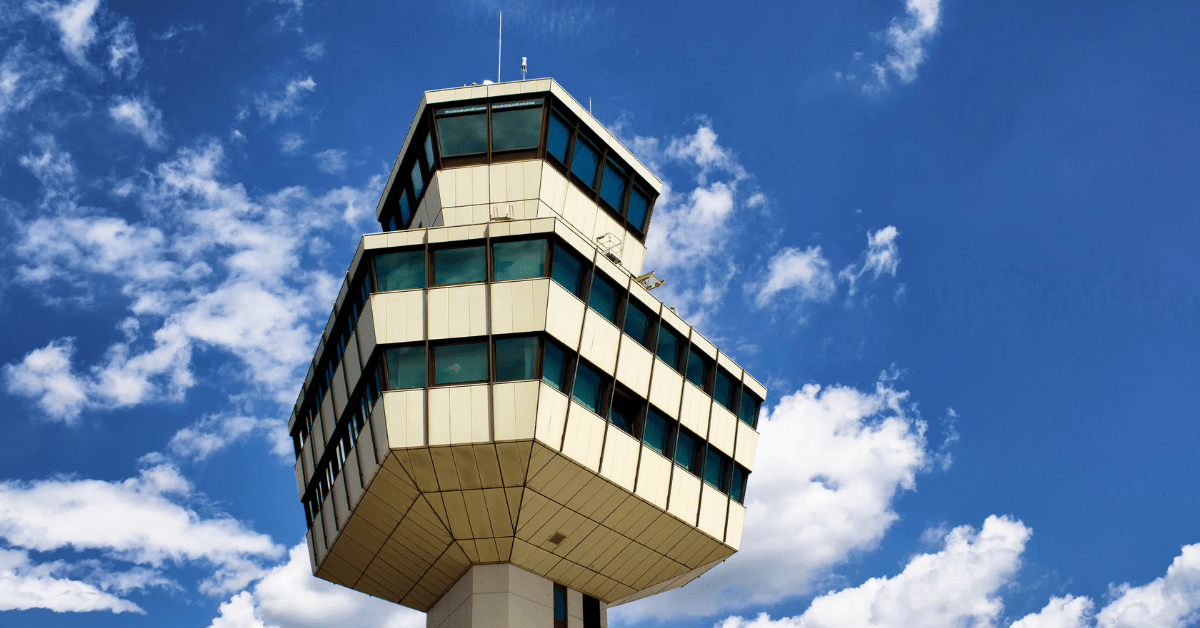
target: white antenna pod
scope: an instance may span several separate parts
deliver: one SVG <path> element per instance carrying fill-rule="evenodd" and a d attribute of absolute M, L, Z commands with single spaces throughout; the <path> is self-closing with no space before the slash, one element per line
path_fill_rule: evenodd
<path fill-rule="evenodd" d="M 526 80 L 527 64 L 527 58 L 522 56 L 521 69 L 522 81 Z"/>

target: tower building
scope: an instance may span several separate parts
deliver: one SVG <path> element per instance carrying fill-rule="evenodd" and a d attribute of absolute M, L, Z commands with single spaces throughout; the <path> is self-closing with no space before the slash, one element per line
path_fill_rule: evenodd
<path fill-rule="evenodd" d="M 736 552 L 741 542 L 746 486 L 757 448 L 756 421 L 767 389 L 650 292 L 659 282 L 641 268 L 660 181 L 553 80 L 532 80 L 425 92 L 376 210 L 382 232 L 362 236 L 289 422 L 296 452 L 295 474 L 308 525 L 307 539 L 314 575 L 428 613 L 428 628 L 504 627 L 595 628 L 607 623 L 607 608 L 685 585 Z"/>

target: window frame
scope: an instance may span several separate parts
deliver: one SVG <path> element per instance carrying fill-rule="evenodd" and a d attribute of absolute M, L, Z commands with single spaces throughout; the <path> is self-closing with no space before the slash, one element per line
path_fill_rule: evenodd
<path fill-rule="evenodd" d="M 535 332 L 531 333 L 522 333 L 495 335 L 488 335 L 488 343 L 490 347 L 490 359 L 492 363 L 490 369 L 490 383 L 496 383 L 522 381 L 542 381 L 544 350 L 546 338 L 544 332 Z M 534 359 L 534 374 L 531 378 L 500 379 L 498 359 L 498 353 L 496 346 L 497 341 L 525 339 L 530 338 L 535 340 Z"/>
<path fill-rule="evenodd" d="M 645 418 L 647 413 L 648 401 L 642 398 L 629 388 L 614 380 L 611 389 L 611 399 L 608 404 L 608 408 L 604 415 L 606 421 L 632 438 L 640 442 L 644 428 Z M 617 397 L 622 397 L 637 407 L 636 412 L 629 430 L 623 428 L 615 423 L 612 418 L 613 409 L 617 404 Z"/>
<path fill-rule="evenodd" d="M 586 410 L 595 414 L 607 423 L 609 406 L 613 392 L 614 378 L 602 369 L 581 356 L 575 356 L 569 396 L 570 401 L 577 403 Z M 600 384 L 598 393 L 597 408 L 592 410 L 576 397 L 580 369 L 585 367 L 597 374 L 600 380 Z"/>
<path fill-rule="evenodd" d="M 489 336 L 474 336 L 474 337 L 427 341 L 427 388 L 435 388 L 453 386 L 462 386 L 494 383 L 494 375 L 492 367 L 493 357 L 492 341 Z M 484 379 L 453 382 L 436 382 L 436 349 L 449 346 L 468 345 L 472 344 L 484 344 L 484 364 L 487 372 Z"/>
<path fill-rule="evenodd" d="M 504 236 L 497 238 L 489 238 L 487 243 L 488 255 L 488 282 L 505 282 L 530 280 L 552 277 L 552 258 L 555 239 L 546 234 L 539 234 L 535 235 Z M 543 270 L 542 275 L 512 279 L 500 279 L 496 277 L 495 248 L 497 244 L 502 245 L 511 243 L 537 241 L 543 241 L 545 245 L 543 261 Z"/>
<path fill-rule="evenodd" d="M 426 267 L 427 275 L 426 288 L 436 288 L 477 284 L 486 284 L 491 276 L 490 269 L 490 247 L 487 241 L 469 240 L 470 241 L 452 242 L 428 247 Z M 484 271 L 482 279 L 471 281 L 448 283 L 436 283 L 435 256 L 440 251 L 475 248 L 483 249 Z"/>

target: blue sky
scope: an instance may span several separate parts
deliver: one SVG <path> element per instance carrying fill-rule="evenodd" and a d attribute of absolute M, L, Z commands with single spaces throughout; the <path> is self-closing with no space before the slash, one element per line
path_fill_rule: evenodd
<path fill-rule="evenodd" d="M 0 313 L 7 329 L 0 346 L 5 455 L 0 458 L 0 619 L 5 626 L 422 627 L 423 616 L 311 579 L 284 425 L 354 246 L 363 232 L 377 230 L 372 211 L 422 91 L 495 79 L 497 12 L 505 11 L 502 79 L 516 79 L 524 55 L 532 77 L 554 77 L 607 125 L 667 183 L 654 215 L 647 266 L 669 282 L 658 292 L 770 387 L 742 552 L 686 588 L 611 611 L 618 624 L 737 628 L 872 626 L 1156 627 L 1194 625 L 1200 617 L 1200 423 L 1197 419 L 1200 366 L 1200 114 L 1200 5 L 1191 2 L 847 0 L 821 3 L 597 3 L 507 2 L 385 3 L 272 0 L 192 3 L 0 0 Z"/>

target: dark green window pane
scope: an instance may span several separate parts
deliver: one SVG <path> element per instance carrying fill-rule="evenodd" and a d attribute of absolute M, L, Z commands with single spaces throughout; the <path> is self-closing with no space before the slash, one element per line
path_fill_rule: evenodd
<path fill-rule="evenodd" d="M 603 379 L 599 372 L 581 361 L 578 366 L 572 393 L 572 398 L 583 406 L 600 415 L 603 389 Z"/>
<path fill-rule="evenodd" d="M 735 384 L 730 375 L 719 368 L 715 376 L 713 395 L 713 399 L 730 411 L 734 411 L 735 393 Z"/>
<path fill-rule="evenodd" d="M 667 457 L 670 440 L 670 422 L 668 418 L 655 408 L 650 407 L 647 411 L 644 430 L 644 440 L 645 444 L 659 453 Z"/>
<path fill-rule="evenodd" d="M 559 162 L 565 163 L 567 151 L 569 143 L 571 130 L 561 118 L 556 115 L 552 115 L 549 124 L 547 140 L 547 152 L 557 158 Z"/>
<path fill-rule="evenodd" d="M 434 159 L 431 136 L 427 135 L 424 142 L 425 157 L 427 166 L 430 171 L 434 171 Z"/>
<path fill-rule="evenodd" d="M 628 220 L 631 227 L 640 232 L 645 232 L 645 220 L 648 212 L 649 202 L 645 196 L 636 189 L 631 192 L 627 216 Z"/>
<path fill-rule="evenodd" d="M 617 285 L 596 272 L 593 277 L 591 290 L 589 296 L 588 303 L 591 308 L 611 322 L 616 323 L 618 314 L 619 300 Z"/>
<path fill-rule="evenodd" d="M 426 354 L 424 345 L 405 347 L 394 347 L 386 349 L 386 357 L 389 389 L 402 389 L 422 387 L 426 386 Z"/>
<path fill-rule="evenodd" d="M 537 148 L 541 128 L 542 108 L 534 108 L 493 111 L 492 116 L 492 150 L 497 151 L 530 148 Z"/>
<path fill-rule="evenodd" d="M 568 370 L 569 362 L 566 352 L 554 342 L 546 341 L 543 359 L 543 380 L 550 384 L 560 391 L 565 391 L 569 374 Z"/>
<path fill-rule="evenodd" d="M 598 162 L 598 154 L 586 141 L 581 138 L 576 138 L 574 152 L 572 157 L 571 172 L 580 178 L 588 187 L 595 188 Z"/>
<path fill-rule="evenodd" d="M 733 499 L 740 503 L 744 503 L 746 484 L 748 476 L 748 471 L 739 465 L 734 465 L 732 476 L 730 495 Z"/>
<path fill-rule="evenodd" d="M 424 184 L 421 171 L 421 167 L 419 163 L 414 163 L 411 173 L 411 178 L 413 185 L 414 198 L 418 198 L 419 199 L 424 188 Z"/>
<path fill-rule="evenodd" d="M 401 192 L 399 200 L 399 206 L 401 218 L 400 225 L 402 228 L 407 227 L 410 221 L 412 213 L 410 207 L 409 198 L 406 190 Z"/>
<path fill-rule="evenodd" d="M 689 433 L 681 430 L 679 434 L 674 457 L 675 462 L 691 472 L 698 473 L 698 460 L 697 451 L 699 443 L 696 438 Z"/>
<path fill-rule="evenodd" d="M 440 285 L 473 282 L 481 282 L 486 280 L 486 266 L 485 249 L 483 245 L 476 246 L 437 250 L 433 251 L 434 279 L 434 285 Z"/>
<path fill-rule="evenodd" d="M 485 153 L 487 149 L 487 120 L 486 113 L 482 113 L 439 118 L 437 124 L 440 151 L 443 156 L 450 156 Z"/>
<path fill-rule="evenodd" d="M 578 297 L 582 298 L 584 293 L 586 268 L 583 259 L 560 244 L 556 243 L 554 251 L 552 277 L 556 282 Z"/>
<path fill-rule="evenodd" d="M 705 387 L 708 363 L 708 357 L 702 353 L 693 345 L 689 350 L 689 355 L 686 375 L 688 380 L 698 387 L 707 391 Z"/>
<path fill-rule="evenodd" d="M 710 446 L 707 452 L 704 474 L 704 479 L 706 483 L 724 492 L 725 461 L 723 456 L 716 450 Z"/>
<path fill-rule="evenodd" d="M 616 168 L 614 163 L 610 161 L 606 164 L 604 175 L 601 183 L 600 196 L 612 208 L 620 212 L 627 182 L 625 178 L 623 172 Z"/>
<path fill-rule="evenodd" d="M 378 291 L 402 290 L 420 288 L 425 287 L 425 252 L 420 250 L 378 254 L 374 257 Z"/>
<path fill-rule="evenodd" d="M 738 415 L 740 420 L 752 427 L 756 426 L 759 410 L 760 401 L 747 391 L 743 389 L 740 402 Z"/>
<path fill-rule="evenodd" d="M 486 342 L 475 342 L 471 343 L 438 346 L 433 349 L 434 365 L 434 384 L 447 384 L 482 381 L 488 380 L 488 355 Z"/>
<path fill-rule="evenodd" d="M 523 337 L 521 338 L 504 338 L 495 340 L 496 381 L 506 381 L 536 378 L 537 337 Z"/>
<path fill-rule="evenodd" d="M 493 265 L 495 281 L 531 278 L 545 276 L 545 269 L 547 242 L 543 239 L 493 243 Z"/>
<path fill-rule="evenodd" d="M 680 362 L 681 350 L 683 340 L 681 336 L 669 328 L 665 325 L 660 325 L 659 328 L 656 352 L 657 357 L 677 371 L 681 370 Z"/>
<path fill-rule="evenodd" d="M 632 396 L 618 392 L 614 397 L 609 413 L 610 422 L 627 433 L 636 437 L 636 426 L 641 407 L 640 401 Z"/>
<path fill-rule="evenodd" d="M 644 309 L 630 300 L 623 323 L 623 331 L 642 345 L 648 348 L 650 345 L 650 339 L 651 325 L 649 312 Z"/>

